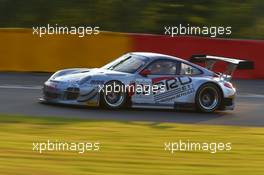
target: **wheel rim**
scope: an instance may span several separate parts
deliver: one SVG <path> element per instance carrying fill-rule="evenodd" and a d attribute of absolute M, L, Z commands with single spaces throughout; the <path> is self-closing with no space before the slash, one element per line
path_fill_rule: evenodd
<path fill-rule="evenodd" d="M 211 110 L 215 108 L 218 105 L 219 97 L 218 93 L 216 89 L 211 87 L 206 87 L 204 88 L 203 88 L 199 95 L 199 102 L 202 107 L 207 110 Z"/>
<path fill-rule="evenodd" d="M 122 91 L 116 92 L 113 89 L 113 91 L 106 93 L 104 93 L 104 99 L 107 104 L 111 107 L 118 107 L 122 104 L 124 99 L 125 99 L 125 96 L 123 92 Z M 115 87 L 112 84 L 110 85 L 113 87 Z"/>

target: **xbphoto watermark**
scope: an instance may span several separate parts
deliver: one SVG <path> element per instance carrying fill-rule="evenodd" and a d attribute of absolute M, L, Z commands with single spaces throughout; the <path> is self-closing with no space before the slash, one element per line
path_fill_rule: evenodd
<path fill-rule="evenodd" d="M 97 151 L 101 150 L 100 149 L 100 143 L 98 142 L 70 142 L 54 141 L 47 140 L 46 142 L 33 142 L 32 145 L 32 150 L 40 153 L 49 152 L 76 152 L 80 154 L 82 154 L 86 152 Z"/>
<path fill-rule="evenodd" d="M 46 35 L 76 35 L 79 37 L 84 37 L 88 35 L 98 35 L 100 32 L 100 27 L 96 26 L 78 26 L 80 27 L 72 26 L 58 26 L 58 24 L 53 25 L 47 24 L 47 26 L 40 26 L 32 27 L 33 31 L 33 33 L 32 34 L 37 36 L 42 37 Z"/>
<path fill-rule="evenodd" d="M 213 154 L 219 152 L 227 151 L 231 151 L 232 149 L 232 143 L 228 142 L 229 143 L 215 142 L 192 142 L 188 140 L 186 141 L 179 140 L 176 142 L 165 142 L 164 145 L 164 150 L 169 152 L 173 154 L 173 153 L 178 152 L 196 152 L 200 151 L 205 152 L 209 152 Z"/>
<path fill-rule="evenodd" d="M 211 26 L 209 27 L 205 26 L 199 27 L 201 26 L 190 26 L 189 24 L 185 25 L 180 24 L 177 26 L 165 26 L 164 29 L 165 30 L 164 34 L 172 37 L 180 35 L 201 35 L 213 37 L 226 36 L 228 36 L 232 34 L 232 27 L 230 26 Z"/>

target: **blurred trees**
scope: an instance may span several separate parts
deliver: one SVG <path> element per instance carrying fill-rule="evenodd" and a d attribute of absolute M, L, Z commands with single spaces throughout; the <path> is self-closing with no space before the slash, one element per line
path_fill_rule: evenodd
<path fill-rule="evenodd" d="M 72 26 L 86 25 L 99 26 L 101 30 L 124 32 L 151 33 L 160 34 L 164 34 L 164 26 L 168 25 L 173 26 L 177 26 L 180 24 L 196 26 L 232 26 L 232 33 L 231 37 L 236 38 L 241 38 L 264 39 L 264 0 L 173 0 L 86 0 L 28 0 L 24 1 L 20 0 L 0 0 L 0 27 L 28 27 L 45 25 L 50 24 L 54 24 Z"/>

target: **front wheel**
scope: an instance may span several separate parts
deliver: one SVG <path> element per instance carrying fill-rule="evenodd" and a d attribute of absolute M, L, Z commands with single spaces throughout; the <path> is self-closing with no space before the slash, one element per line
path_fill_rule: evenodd
<path fill-rule="evenodd" d="M 221 96 L 221 92 L 219 88 L 216 85 L 212 84 L 204 84 L 199 88 L 197 92 L 195 101 L 197 109 L 202 112 L 208 112 L 206 113 L 213 112 L 218 109 L 221 103 L 222 98 Z"/>
<path fill-rule="evenodd" d="M 111 109 L 117 109 L 121 108 L 125 106 L 127 101 L 127 95 L 124 88 L 126 87 L 120 82 L 116 81 L 112 81 L 105 84 L 103 89 L 104 89 L 101 93 L 101 105 L 104 107 Z"/>

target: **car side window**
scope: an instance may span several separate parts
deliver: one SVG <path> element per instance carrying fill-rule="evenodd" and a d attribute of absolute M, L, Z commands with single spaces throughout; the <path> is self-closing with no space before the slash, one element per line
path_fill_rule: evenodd
<path fill-rule="evenodd" d="M 190 65 L 183 63 L 181 63 L 181 69 L 180 74 L 183 75 L 197 75 L 201 74 L 201 71 L 198 69 Z"/>
<path fill-rule="evenodd" d="M 176 73 L 176 69 L 177 65 L 175 61 L 165 60 L 157 60 L 159 61 L 155 61 L 149 65 L 147 69 L 151 71 L 151 75 L 175 75 Z"/>

